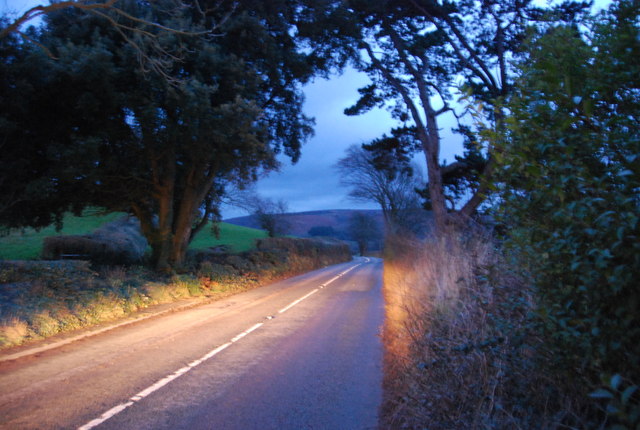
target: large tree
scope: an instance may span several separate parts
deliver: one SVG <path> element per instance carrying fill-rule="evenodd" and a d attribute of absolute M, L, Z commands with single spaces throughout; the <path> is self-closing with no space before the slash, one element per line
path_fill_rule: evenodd
<path fill-rule="evenodd" d="M 22 45 L 25 61 L 36 56 L 42 68 L 30 71 L 40 81 L 33 97 L 21 100 L 24 118 L 3 110 L 2 114 L 12 126 L 2 129 L 7 146 L 27 148 L 36 144 L 30 138 L 36 134 L 43 157 L 51 166 L 63 166 L 69 175 L 44 175 L 50 194 L 70 201 L 80 207 L 90 204 L 113 210 L 124 210 L 136 214 L 153 251 L 153 261 L 158 269 L 167 270 L 182 264 L 190 239 L 214 216 L 225 185 L 229 180 L 252 181 L 260 170 L 270 170 L 277 166 L 276 153 L 283 152 L 295 161 L 299 156 L 301 143 L 311 132 L 312 121 L 303 115 L 300 84 L 310 78 L 317 65 L 311 54 L 302 52 L 293 36 L 293 23 L 299 3 L 284 0 L 275 2 L 245 1 L 226 3 L 214 2 L 219 7 L 206 10 L 206 4 L 193 3 L 177 14 L 175 9 L 162 8 L 162 2 L 147 3 L 132 0 L 121 3 L 121 9 L 133 17 L 175 28 L 189 28 L 189 33 L 163 32 L 156 26 L 147 25 L 142 30 L 158 36 L 153 38 L 125 37 L 120 29 L 101 17 L 80 16 L 72 8 L 49 14 L 44 29 L 34 37 L 56 59 L 46 58 L 46 51 Z M 141 51 L 163 52 L 161 67 L 141 68 L 138 59 Z M 47 127 L 22 123 L 39 107 L 39 119 L 47 118 Z M 7 69 L 30 66 L 13 58 L 3 60 Z M 51 130 L 56 130 L 57 146 L 47 146 Z M 193 36 L 212 27 L 218 31 L 206 37 Z M 14 72 L 13 79 L 22 82 L 22 78 Z M 71 197 L 69 189 L 77 190 Z M 124 19 L 119 14 L 112 19 Z"/>
<path fill-rule="evenodd" d="M 428 174 L 428 198 L 438 230 L 443 230 L 452 218 L 465 219 L 473 214 L 486 197 L 493 164 L 493 147 L 480 148 L 470 128 L 462 128 L 470 139 L 465 156 L 448 165 L 441 165 L 440 155 L 441 137 L 439 122 L 442 115 L 449 113 L 460 114 L 454 111 L 454 93 L 462 88 L 474 103 L 484 103 L 487 108 L 483 112 L 490 120 L 499 122 L 502 113 L 493 109 L 496 103 L 509 92 L 512 80 L 508 62 L 517 51 L 529 23 L 552 18 L 528 1 L 470 1 L 392 0 L 378 1 L 354 0 L 349 2 L 333 1 L 332 16 L 326 23 L 340 22 L 331 29 L 341 36 L 348 51 L 355 54 L 356 66 L 371 78 L 371 84 L 359 90 L 361 97 L 355 105 L 345 111 L 349 115 L 359 114 L 377 106 L 390 107 L 393 116 L 405 125 L 404 129 L 424 155 Z M 448 176 L 453 180 L 463 177 L 472 188 L 462 206 L 455 210 L 448 208 L 444 179 Z M 571 3 L 557 7 L 554 19 L 569 19 L 585 5 Z M 398 144 L 405 144 L 411 139 L 398 139 Z"/>

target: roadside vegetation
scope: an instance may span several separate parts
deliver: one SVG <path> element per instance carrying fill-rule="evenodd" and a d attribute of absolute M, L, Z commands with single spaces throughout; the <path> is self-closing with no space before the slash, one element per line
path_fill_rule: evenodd
<path fill-rule="evenodd" d="M 538 392 L 534 387 L 552 388 L 553 376 L 536 371 L 536 365 L 544 355 L 542 342 L 529 329 L 529 316 L 533 309 L 533 292 L 501 261 L 490 231 L 477 227 L 473 232 L 451 233 L 444 237 L 433 237 L 423 240 L 396 238 L 387 242 L 384 271 L 384 292 L 386 304 L 386 322 L 383 337 L 385 348 L 384 402 L 382 412 L 383 428 L 422 428 L 427 422 L 430 429 L 480 428 L 548 428 L 549 421 L 561 408 L 557 391 L 542 389 Z"/>
<path fill-rule="evenodd" d="M 284 238 L 263 238 L 266 232 L 238 227 L 230 231 L 245 233 L 240 241 L 233 241 L 224 245 L 243 245 L 252 234 L 254 244 L 250 250 L 233 253 L 210 247 L 192 251 L 182 272 L 169 275 L 158 273 L 147 266 L 103 265 L 86 261 L 63 260 L 51 261 L 0 261 L 0 348 L 12 346 L 120 319 L 151 306 L 188 299 L 212 301 L 318 268 L 350 260 L 351 254 L 348 246 L 340 241 Z"/>
<path fill-rule="evenodd" d="M 518 77 L 511 95 L 504 100 L 508 115 L 501 127 L 486 127 L 481 135 L 497 149 L 492 181 L 493 201 L 487 207 L 492 221 L 485 226 L 453 225 L 430 237 L 419 239 L 394 238 L 388 241 L 385 258 L 385 295 L 387 306 L 385 332 L 385 397 L 382 428 L 479 429 L 640 429 L 640 289 L 640 210 L 638 194 L 640 187 L 640 138 L 638 132 L 640 81 L 638 3 L 622 1 L 592 20 L 582 22 L 588 30 L 559 25 L 532 33 L 523 48 L 527 51 L 517 66 Z"/>

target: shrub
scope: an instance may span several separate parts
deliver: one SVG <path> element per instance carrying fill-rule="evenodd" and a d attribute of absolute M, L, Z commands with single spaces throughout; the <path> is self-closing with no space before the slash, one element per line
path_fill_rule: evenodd
<path fill-rule="evenodd" d="M 52 236 L 44 239 L 42 255 L 43 259 L 59 259 L 65 256 L 73 256 L 72 258 L 86 259 L 103 264 L 133 264 L 141 262 L 147 247 L 146 239 L 140 233 L 137 220 L 129 217 L 125 217 L 107 224 L 87 235 L 76 236 L 72 235 L 66 236 Z"/>
<path fill-rule="evenodd" d="M 510 114 L 504 134 L 497 138 L 500 148 L 498 177 L 501 206 L 498 216 L 508 232 L 507 244 L 518 263 L 530 277 L 537 299 L 540 328 L 547 346 L 554 351 L 549 364 L 577 387 L 577 401 L 589 402 L 588 393 L 598 388 L 603 375 L 620 374 L 632 381 L 640 381 L 640 239 L 640 129 L 637 122 L 640 115 L 640 42 L 637 25 L 640 7 L 637 2 L 619 1 L 599 17 L 588 38 L 582 38 L 575 27 L 558 27 L 536 36 L 531 43 L 513 96 L 507 104 Z M 589 425 L 596 426 L 604 419 L 593 404 Z"/>
<path fill-rule="evenodd" d="M 384 365 L 384 396 L 380 427 L 384 429 L 508 429 L 519 428 L 554 429 L 566 424 L 578 428 L 585 428 L 583 403 L 576 403 L 571 381 L 567 381 L 564 374 L 545 365 L 553 358 L 553 350 L 545 345 L 536 328 L 534 292 L 503 258 L 501 252 L 487 232 L 476 230 L 472 232 L 450 233 L 436 240 L 432 238 L 423 241 L 391 238 L 387 243 L 384 269 L 385 321 L 383 339 L 385 348 Z"/>

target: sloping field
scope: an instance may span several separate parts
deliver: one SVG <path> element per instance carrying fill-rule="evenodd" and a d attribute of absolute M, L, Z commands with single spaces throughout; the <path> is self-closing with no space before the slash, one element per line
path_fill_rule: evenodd
<path fill-rule="evenodd" d="M 288 234 L 301 237 L 307 237 L 310 229 L 314 227 L 331 227 L 344 239 L 348 238 L 349 224 L 350 220 L 354 213 L 363 213 L 373 217 L 379 223 L 381 230 L 383 222 L 381 210 L 350 210 L 330 210 L 290 213 L 282 215 L 290 227 Z M 259 225 L 255 217 L 251 216 L 238 217 L 225 220 L 225 222 L 241 226 L 257 228 Z"/>
<path fill-rule="evenodd" d="M 125 215 L 124 213 L 112 213 L 105 215 L 95 210 L 86 212 L 81 216 L 65 215 L 63 229 L 58 233 L 53 225 L 40 230 L 26 229 L 19 231 L 13 231 L 6 235 L 0 237 L 0 260 L 25 260 L 40 259 L 44 237 L 59 235 L 81 235 L 91 233 L 106 223 L 111 222 Z M 195 237 L 189 249 L 203 249 L 223 245 L 229 246 L 233 252 L 241 252 L 251 249 L 255 246 L 255 240 L 267 236 L 264 231 L 256 229 L 243 227 L 225 223 L 219 223 L 220 237 L 216 238 L 211 228 L 207 226 Z"/>

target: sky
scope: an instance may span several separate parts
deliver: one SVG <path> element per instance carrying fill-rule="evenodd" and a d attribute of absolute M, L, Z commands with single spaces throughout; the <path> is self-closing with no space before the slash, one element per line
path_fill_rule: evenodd
<path fill-rule="evenodd" d="M 363 115 L 355 116 L 347 116 L 343 114 L 344 109 L 353 105 L 357 100 L 359 95 L 357 89 L 369 83 L 368 77 L 350 68 L 342 75 L 333 77 L 329 80 L 319 79 L 304 88 L 306 98 L 304 109 L 306 114 L 316 119 L 315 134 L 302 148 L 300 160 L 294 165 L 286 158 L 282 158 L 282 167 L 280 172 L 273 172 L 258 182 L 257 191 L 261 196 L 276 200 L 283 199 L 288 202 L 289 211 L 294 212 L 328 209 L 377 209 L 377 205 L 356 202 L 348 198 L 349 189 L 340 186 L 338 176 L 334 166 L 340 158 L 344 157 L 346 149 L 353 144 L 361 145 L 388 132 L 399 123 L 392 119 L 390 113 L 383 109 L 375 109 Z M 443 156 L 449 160 L 453 160 L 453 154 L 462 151 L 461 139 L 456 136 L 448 136 L 451 145 L 444 144 Z M 417 161 L 425 164 L 421 153 Z M 224 215 L 231 214 L 233 210 L 228 210 Z"/>
<path fill-rule="evenodd" d="M 287 201 L 289 212 L 297 212 L 332 209 L 378 209 L 374 203 L 355 202 L 348 197 L 349 190 L 341 186 L 334 166 L 350 145 L 364 143 L 389 132 L 397 123 L 385 109 L 375 109 L 363 115 L 352 117 L 343 114 L 344 109 L 353 105 L 358 99 L 357 89 L 370 83 L 367 76 L 352 69 L 347 69 L 343 74 L 334 76 L 329 79 L 317 79 L 303 88 L 306 98 L 304 109 L 305 115 L 316 118 L 315 134 L 302 148 L 300 160 L 294 165 L 285 156 L 281 160 L 281 170 L 260 179 L 256 185 L 257 192 L 264 198 Z M 439 124 L 442 129 L 441 160 L 453 161 L 455 154 L 462 154 L 462 138 L 452 134 L 448 131 L 454 123 L 452 117 L 441 119 Z M 33 5 L 47 3 L 34 0 L 0 0 L 0 12 L 20 12 Z M 222 213 L 224 219 L 246 215 L 240 208 L 224 207 Z M 421 167 L 425 164 L 423 157 L 421 153 L 416 160 Z M 600 6 L 608 4 L 609 0 L 601 0 L 596 2 Z"/>

